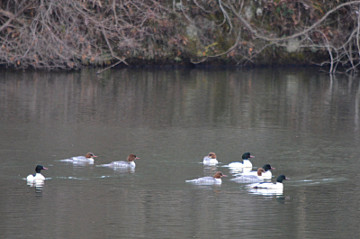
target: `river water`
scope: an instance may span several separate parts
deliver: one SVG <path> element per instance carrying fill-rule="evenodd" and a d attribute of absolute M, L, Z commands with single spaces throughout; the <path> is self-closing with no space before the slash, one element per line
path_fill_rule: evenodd
<path fill-rule="evenodd" d="M 93 70 L 72 73 L 26 72 L 1 71 L 0 83 L 0 238 L 264 238 L 357 238 L 360 233 L 358 224 L 360 216 L 359 206 L 360 190 L 357 178 L 360 164 L 360 86 L 358 77 L 341 75 L 332 77 L 315 69 L 293 69 L 278 68 L 245 70 L 175 69 L 162 70 L 138 69 L 111 70 L 97 76 Z M 269 162 L 275 168 L 273 182 L 277 175 L 284 174 L 291 179 L 284 181 L 284 192 L 279 194 L 249 192 L 245 184 L 232 181 L 233 176 L 225 165 L 233 161 L 241 161 L 241 154 L 248 151 L 256 157 L 251 160 L 255 169 Z M 228 175 L 219 186 L 201 186 L 189 184 L 184 180 L 211 175 L 218 170 Z M 139 157 L 134 171 L 97 167 L 98 165 L 125 159 L 132 152 Z M 47 178 L 43 187 L 29 187 L 24 179 L 32 172 L 38 163 L 49 168 L 41 173 Z M 98 156 L 94 164 L 76 165 L 59 161 L 74 156 L 82 155 L 91 150 Z M 204 167 L 200 161 L 211 151 L 215 152 L 220 163 L 217 167 Z"/>

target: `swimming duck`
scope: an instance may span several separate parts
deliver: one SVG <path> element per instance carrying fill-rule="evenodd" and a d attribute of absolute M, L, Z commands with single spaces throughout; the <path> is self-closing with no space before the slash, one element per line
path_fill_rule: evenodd
<path fill-rule="evenodd" d="M 41 170 L 47 170 L 47 168 L 42 166 L 43 165 L 37 165 L 35 169 L 36 174 L 32 174 L 28 175 L 26 179 L 27 179 L 27 183 L 31 184 L 36 183 L 43 183 L 45 181 L 45 177 L 41 174 Z"/>
<path fill-rule="evenodd" d="M 191 183 L 198 185 L 212 185 L 216 184 L 218 185 L 222 183 L 221 177 L 227 177 L 226 175 L 222 174 L 223 173 L 219 171 L 215 173 L 214 176 L 208 176 L 195 179 L 190 180 L 186 180 L 186 182 Z"/>
<path fill-rule="evenodd" d="M 103 164 L 98 166 L 102 167 L 106 167 L 121 168 L 135 168 L 136 166 L 135 162 L 133 162 L 137 159 L 141 159 L 134 154 L 129 154 L 127 158 L 127 161 L 115 161 L 108 164 Z"/>
<path fill-rule="evenodd" d="M 230 169 L 235 170 L 244 171 L 242 172 L 247 172 L 251 171 L 252 167 L 252 164 L 249 159 L 252 158 L 256 157 L 250 154 L 252 153 L 248 152 L 247 152 L 242 155 L 243 162 L 233 162 L 228 165 L 227 165 Z"/>
<path fill-rule="evenodd" d="M 75 164 L 93 164 L 94 162 L 94 158 L 97 157 L 94 153 L 90 152 L 89 152 L 84 156 L 78 156 L 72 157 L 68 159 L 64 159 L 60 161 L 65 162 L 71 162 Z"/>
<path fill-rule="evenodd" d="M 279 175 L 275 183 L 270 182 L 266 182 L 254 183 L 247 186 L 254 189 L 271 189 L 282 190 L 283 188 L 283 180 L 287 180 L 286 176 L 284 175 Z"/>
<path fill-rule="evenodd" d="M 216 154 L 214 152 L 210 152 L 208 155 L 203 158 L 203 163 L 204 165 L 208 165 L 210 166 L 218 164 L 218 162 L 216 158 Z"/>
<path fill-rule="evenodd" d="M 236 177 L 231 179 L 231 181 L 234 181 L 240 183 L 250 183 L 261 182 L 267 179 L 267 176 L 263 176 L 263 175 L 265 172 L 266 171 L 262 168 L 259 168 L 256 172 L 255 170 L 256 175 L 252 174 L 253 171 L 244 174 L 240 174 L 240 176 L 236 176 Z"/>
<path fill-rule="evenodd" d="M 272 178 L 272 174 L 271 170 L 276 168 L 271 167 L 271 165 L 269 164 L 265 164 L 262 168 L 258 168 L 258 170 L 256 171 L 244 172 L 240 175 L 245 176 L 251 176 L 249 175 L 255 176 L 260 178 L 258 179 L 270 179 Z"/>

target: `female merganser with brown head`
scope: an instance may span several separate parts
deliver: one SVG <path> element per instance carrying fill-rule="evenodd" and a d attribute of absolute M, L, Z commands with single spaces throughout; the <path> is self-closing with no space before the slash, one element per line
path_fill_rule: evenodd
<path fill-rule="evenodd" d="M 263 168 L 260 168 L 256 171 L 254 172 L 257 174 L 240 174 L 234 178 L 231 179 L 231 181 L 234 181 L 238 183 L 250 183 L 261 182 L 267 179 L 262 175 L 266 172 L 265 171 Z"/>
<path fill-rule="evenodd" d="M 104 164 L 100 165 L 97 166 L 104 167 L 123 168 L 134 168 L 136 167 L 135 160 L 141 158 L 139 158 L 134 154 L 129 154 L 127 158 L 127 161 L 115 161 L 108 164 Z"/>
<path fill-rule="evenodd" d="M 191 183 L 198 185 L 212 185 L 216 184 L 218 185 L 222 183 L 221 177 L 227 177 L 226 175 L 222 174 L 223 173 L 219 171 L 215 173 L 214 176 L 210 177 L 212 176 L 203 177 L 195 179 L 190 180 L 186 180 L 186 182 Z"/>
<path fill-rule="evenodd" d="M 260 167 L 257 171 L 245 172 L 241 173 L 242 176 L 250 176 L 250 175 L 259 177 L 259 179 L 270 179 L 272 178 L 272 174 L 271 170 L 276 168 L 271 167 L 271 165 L 269 164 L 265 164 L 261 169 Z"/>
<path fill-rule="evenodd" d="M 89 152 L 84 156 L 78 156 L 72 157 L 68 159 L 64 159 L 59 161 L 66 162 L 71 162 L 75 164 L 94 164 L 94 158 L 97 157 L 94 153 L 90 152 Z"/>
<path fill-rule="evenodd" d="M 212 166 L 218 164 L 218 162 L 216 158 L 216 154 L 214 152 L 210 152 L 208 155 L 203 158 L 203 164 L 205 165 Z"/>

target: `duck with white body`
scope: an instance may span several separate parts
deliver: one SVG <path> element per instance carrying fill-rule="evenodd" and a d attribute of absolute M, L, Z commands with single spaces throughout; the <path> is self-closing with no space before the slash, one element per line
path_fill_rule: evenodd
<path fill-rule="evenodd" d="M 281 175 L 279 176 L 278 176 L 276 181 L 275 183 L 271 182 L 265 182 L 255 183 L 248 185 L 249 188 L 256 189 L 266 189 L 279 190 L 283 190 L 283 180 L 287 180 L 286 176 L 285 175 Z"/>
<path fill-rule="evenodd" d="M 257 178 L 264 180 L 273 178 L 272 177 L 272 171 L 270 170 L 276 169 L 270 166 L 272 165 L 268 164 L 265 164 L 262 168 L 258 168 L 258 170 L 256 171 L 244 172 L 239 175 L 244 176 L 254 176 L 259 177 Z"/>
<path fill-rule="evenodd" d="M 217 171 L 212 177 L 210 176 L 203 177 L 189 180 L 186 180 L 187 183 L 192 183 L 198 185 L 218 185 L 222 184 L 222 177 L 228 177 L 225 175 L 221 173 L 223 172 Z"/>
<path fill-rule="evenodd" d="M 42 166 L 43 165 L 37 165 L 35 169 L 35 174 L 32 174 L 28 175 L 26 179 L 28 184 L 32 185 L 33 184 L 44 184 L 45 178 L 41 173 L 41 170 L 47 170 L 47 168 Z"/>
<path fill-rule="evenodd" d="M 86 156 L 78 156 L 72 157 L 68 159 L 65 159 L 59 161 L 66 162 L 67 162 L 75 164 L 94 164 L 94 158 L 98 157 L 94 154 L 95 153 L 89 152 L 84 155 Z"/>
<path fill-rule="evenodd" d="M 234 172 L 250 172 L 252 169 L 252 164 L 250 160 L 250 158 L 254 158 L 256 157 L 250 154 L 252 153 L 249 152 L 247 152 L 242 155 L 242 162 L 233 162 L 227 165 L 227 167 Z"/>
<path fill-rule="evenodd" d="M 203 165 L 212 166 L 217 165 L 218 163 L 218 159 L 217 161 L 216 154 L 214 152 L 210 152 L 208 155 L 203 158 Z"/>
<path fill-rule="evenodd" d="M 128 169 L 134 169 L 136 167 L 135 160 L 140 158 L 138 157 L 134 154 L 129 154 L 127 158 L 127 161 L 114 161 L 108 164 L 97 165 L 100 167 L 109 167 L 113 168 Z"/>

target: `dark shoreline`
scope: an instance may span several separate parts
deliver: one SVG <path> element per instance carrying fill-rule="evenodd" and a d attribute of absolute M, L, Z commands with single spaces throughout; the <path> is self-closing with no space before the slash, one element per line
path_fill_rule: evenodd
<path fill-rule="evenodd" d="M 114 67 L 109 68 L 108 66 L 101 67 L 93 66 L 85 66 L 81 68 L 77 69 L 39 69 L 29 68 L 27 69 L 17 68 L 10 66 L 6 66 L 0 65 L 0 71 L 22 72 L 80 72 L 83 70 L 97 70 L 106 72 L 107 70 L 138 69 L 170 70 L 187 69 L 214 70 L 241 70 L 264 69 L 268 69 L 272 68 L 281 69 L 315 69 L 328 73 L 328 67 L 323 67 L 312 64 L 300 64 L 302 65 L 290 64 L 285 65 L 283 64 L 277 64 L 267 65 L 263 64 L 259 65 L 251 65 L 243 66 L 245 65 L 225 64 L 190 64 L 192 63 L 184 64 L 151 64 L 143 63 L 134 65 L 130 64 L 129 65 L 121 64 Z"/>

